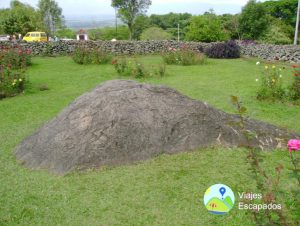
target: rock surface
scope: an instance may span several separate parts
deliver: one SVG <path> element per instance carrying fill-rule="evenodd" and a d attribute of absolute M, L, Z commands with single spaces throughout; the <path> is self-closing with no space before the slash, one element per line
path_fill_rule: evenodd
<path fill-rule="evenodd" d="M 238 116 L 225 113 L 203 103 L 189 98 L 168 87 L 143 84 L 133 81 L 115 80 L 104 83 L 92 91 L 79 97 L 55 118 L 43 126 L 34 134 L 22 142 L 17 148 L 15 153 L 18 161 L 30 168 L 39 169 L 46 169 L 57 174 L 64 174 L 74 170 L 82 170 L 92 168 L 97 168 L 108 165 L 118 165 L 148 159 L 162 153 L 176 153 L 194 149 L 198 147 L 206 147 L 212 145 L 220 145 L 228 147 L 242 146 L 249 145 L 237 123 L 240 121 Z M 298 137 L 296 135 L 262 122 L 254 120 L 246 120 L 245 124 L 248 130 L 255 134 L 249 146 L 264 149 L 272 149 L 286 144 L 288 139 Z"/>

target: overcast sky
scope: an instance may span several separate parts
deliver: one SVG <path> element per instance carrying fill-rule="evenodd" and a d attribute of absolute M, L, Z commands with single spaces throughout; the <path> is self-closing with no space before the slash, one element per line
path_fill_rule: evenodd
<path fill-rule="evenodd" d="M 220 14 L 227 13 L 236 13 L 240 12 L 242 7 L 247 3 L 247 0 L 152 0 L 152 4 L 149 9 L 148 14 L 162 14 L 170 12 L 186 12 L 194 14 L 199 14 L 209 10 L 210 8 L 214 9 L 216 13 Z M 92 15 L 90 16 L 99 15 L 110 15 L 114 14 L 114 10 L 111 6 L 111 0 L 56 0 L 59 4 L 59 6 L 63 9 L 63 13 L 67 18 L 72 16 L 85 15 Z M 9 7 L 10 0 L 0 0 L 0 8 L 5 8 Z M 33 6 L 37 5 L 38 0 L 21 0 L 21 2 L 27 3 Z"/>

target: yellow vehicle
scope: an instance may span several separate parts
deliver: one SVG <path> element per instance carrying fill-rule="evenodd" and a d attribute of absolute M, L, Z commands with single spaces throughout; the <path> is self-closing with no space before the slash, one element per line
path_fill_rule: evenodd
<path fill-rule="evenodd" d="M 37 31 L 33 32 L 28 32 L 23 39 L 23 41 L 30 42 L 47 42 L 48 40 L 47 36 L 45 32 L 40 32 Z"/>

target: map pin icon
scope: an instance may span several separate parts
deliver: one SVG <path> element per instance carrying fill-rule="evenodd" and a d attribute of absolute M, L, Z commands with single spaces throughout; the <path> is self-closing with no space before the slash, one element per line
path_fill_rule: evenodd
<path fill-rule="evenodd" d="M 224 194 L 226 193 L 226 189 L 223 187 L 222 186 L 219 190 L 220 194 L 221 193 L 223 199 Z"/>

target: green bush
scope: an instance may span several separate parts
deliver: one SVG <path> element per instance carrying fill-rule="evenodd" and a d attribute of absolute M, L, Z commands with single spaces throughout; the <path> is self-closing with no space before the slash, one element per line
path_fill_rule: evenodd
<path fill-rule="evenodd" d="M 107 53 L 100 49 L 90 49 L 89 47 L 85 46 L 79 46 L 78 48 L 77 46 L 72 56 L 73 60 L 78 64 L 85 64 L 83 65 L 92 64 L 106 64 L 110 62 L 111 62 L 112 56 L 112 55 Z"/>
<path fill-rule="evenodd" d="M 172 65 L 181 65 L 185 66 L 192 65 L 199 65 L 205 63 L 206 58 L 205 58 L 204 54 L 198 53 L 194 51 L 189 49 L 188 47 L 184 45 L 180 49 L 170 48 L 169 47 L 168 51 L 162 54 L 164 62 L 167 64 Z"/>
<path fill-rule="evenodd" d="M 76 37 L 76 32 L 74 30 L 66 28 L 62 29 L 56 31 L 56 36 L 59 38 L 64 38 L 75 39 Z"/>
<path fill-rule="evenodd" d="M 286 44 L 292 44 L 292 40 L 288 37 L 288 35 L 283 32 L 278 26 L 272 25 L 268 30 L 266 34 L 261 37 L 260 41 L 264 43 L 271 44 L 283 45 Z"/>
<path fill-rule="evenodd" d="M 140 39 L 143 40 L 171 40 L 172 38 L 172 34 L 169 33 L 161 28 L 155 27 L 150 27 L 142 32 Z"/>
<path fill-rule="evenodd" d="M 210 42 L 224 41 L 229 39 L 229 37 L 226 33 L 222 26 L 220 18 L 212 12 L 199 16 L 193 16 L 191 20 L 191 22 L 187 29 L 186 38 L 189 41 Z"/>

